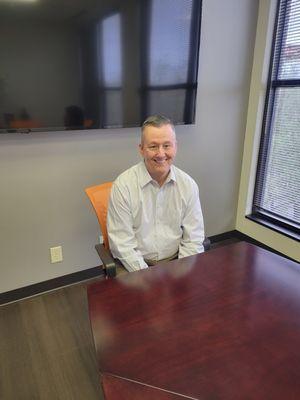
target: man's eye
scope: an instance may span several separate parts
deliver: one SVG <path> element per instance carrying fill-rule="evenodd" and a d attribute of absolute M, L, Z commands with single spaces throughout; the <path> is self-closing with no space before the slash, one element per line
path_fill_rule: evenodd
<path fill-rule="evenodd" d="M 168 149 L 172 146 L 169 144 L 167 144 L 163 146 L 165 150 L 166 149 Z"/>
<path fill-rule="evenodd" d="M 149 146 L 150 151 L 151 150 L 154 150 L 158 147 L 153 145 L 151 146 Z"/>

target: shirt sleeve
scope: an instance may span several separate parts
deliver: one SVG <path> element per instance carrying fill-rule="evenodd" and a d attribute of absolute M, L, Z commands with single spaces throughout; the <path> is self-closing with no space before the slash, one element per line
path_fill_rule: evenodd
<path fill-rule="evenodd" d="M 197 184 L 193 180 L 192 185 L 191 195 L 183 218 L 182 225 L 183 234 L 180 243 L 179 248 L 179 252 L 178 257 L 181 258 L 199 253 L 204 252 L 203 242 L 205 237 L 204 230 L 204 225 L 202 212 L 199 197 L 199 192 Z"/>
<path fill-rule="evenodd" d="M 107 221 L 107 226 L 110 250 L 115 258 L 119 259 L 126 269 L 131 272 L 149 267 L 144 260 L 139 250 L 137 250 L 137 243 L 133 228 L 133 222 L 129 196 L 127 188 L 114 183 L 111 192 L 108 210 Z"/>

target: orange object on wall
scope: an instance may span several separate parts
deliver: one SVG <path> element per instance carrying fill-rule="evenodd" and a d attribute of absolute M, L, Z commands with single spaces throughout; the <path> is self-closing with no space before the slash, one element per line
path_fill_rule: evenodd
<path fill-rule="evenodd" d="M 14 120 L 10 122 L 10 128 L 17 129 L 23 129 L 40 128 L 41 126 L 41 124 L 36 120 L 30 120 L 25 119 L 27 120 Z"/>

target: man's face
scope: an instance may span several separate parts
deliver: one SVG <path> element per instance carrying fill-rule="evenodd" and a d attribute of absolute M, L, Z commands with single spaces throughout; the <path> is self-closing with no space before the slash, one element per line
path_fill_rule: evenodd
<path fill-rule="evenodd" d="M 166 178 L 169 172 L 171 164 L 172 164 L 176 154 L 177 146 L 175 135 L 171 125 L 164 125 L 159 127 L 148 126 L 144 129 L 143 140 L 140 146 L 140 154 L 143 156 L 145 163 L 147 169 L 152 178 L 158 181 Z"/>

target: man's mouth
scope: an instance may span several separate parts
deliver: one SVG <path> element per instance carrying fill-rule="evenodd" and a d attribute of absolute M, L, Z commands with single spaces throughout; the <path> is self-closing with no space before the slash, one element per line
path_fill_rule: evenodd
<path fill-rule="evenodd" d="M 154 159 L 155 163 L 159 164 L 163 164 L 168 160 L 166 159 Z"/>

